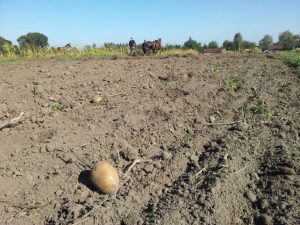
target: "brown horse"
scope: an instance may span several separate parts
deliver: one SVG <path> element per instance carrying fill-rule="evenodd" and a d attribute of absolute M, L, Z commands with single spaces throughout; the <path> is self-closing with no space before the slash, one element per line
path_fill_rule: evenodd
<path fill-rule="evenodd" d="M 162 49 L 161 38 L 157 39 L 159 40 L 151 41 L 146 41 L 146 39 L 142 45 L 143 51 L 145 56 L 146 55 L 150 55 L 151 53 L 151 51 L 155 54 L 160 50 Z"/>
<path fill-rule="evenodd" d="M 154 54 L 155 52 L 155 54 L 160 50 L 162 49 L 161 38 L 159 38 L 159 39 L 152 42 L 153 43 L 152 46 L 152 50 Z"/>
<path fill-rule="evenodd" d="M 58 47 L 57 50 L 58 52 L 62 52 L 65 53 L 71 51 L 72 48 L 70 43 L 69 43 L 63 47 Z"/>

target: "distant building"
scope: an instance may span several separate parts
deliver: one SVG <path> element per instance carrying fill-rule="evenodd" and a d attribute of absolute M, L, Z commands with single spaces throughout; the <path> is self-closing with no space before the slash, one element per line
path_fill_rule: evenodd
<path fill-rule="evenodd" d="M 285 50 L 284 46 L 280 44 L 274 44 L 270 46 L 270 51 L 281 51 Z"/>
<path fill-rule="evenodd" d="M 220 48 L 205 48 L 204 50 L 204 54 L 208 55 L 209 54 L 220 54 L 222 49 Z"/>

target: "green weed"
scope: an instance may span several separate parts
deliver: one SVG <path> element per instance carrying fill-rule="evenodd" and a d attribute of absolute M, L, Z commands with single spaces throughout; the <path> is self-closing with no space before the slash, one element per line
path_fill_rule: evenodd
<path fill-rule="evenodd" d="M 273 114 L 271 109 L 270 109 L 264 104 L 265 103 L 261 101 L 257 101 L 253 103 L 251 107 L 251 111 L 255 114 L 263 114 L 265 117 L 270 118 L 271 118 Z"/>
<path fill-rule="evenodd" d="M 4 51 L 0 52 L 0 62 L 7 62 L 26 59 L 47 58 L 57 58 L 69 60 L 72 59 L 89 58 L 112 59 L 114 60 L 117 59 L 129 58 L 130 56 L 129 49 L 124 46 L 109 46 L 97 48 L 89 48 L 81 49 L 74 47 L 70 51 L 64 52 L 59 51 L 54 48 L 34 49 L 29 48 L 27 49 L 17 49 L 12 46 L 8 48 Z M 193 56 L 197 56 L 200 54 L 196 51 L 191 49 L 186 50 L 180 49 L 172 49 L 168 50 L 162 51 L 155 56 L 160 57 L 176 57 Z M 143 54 L 141 49 L 137 49 L 138 56 Z"/>
<path fill-rule="evenodd" d="M 185 130 L 184 133 L 183 138 L 183 142 L 184 144 L 188 144 L 192 143 L 194 138 L 193 137 L 192 133 L 188 130 Z"/>
<path fill-rule="evenodd" d="M 239 80 L 235 78 L 230 80 L 229 80 L 225 82 L 225 85 L 226 89 L 236 91 L 240 89 L 241 88 L 241 84 L 237 81 Z"/>
<path fill-rule="evenodd" d="M 38 212 L 34 211 L 31 211 L 27 213 L 27 218 L 31 220 L 36 218 L 37 217 L 41 216 L 40 215 Z"/>
<path fill-rule="evenodd" d="M 276 54 L 276 58 L 283 60 L 283 62 L 292 67 L 295 68 L 295 71 L 298 77 L 300 77 L 300 52 L 296 50 L 297 51 L 281 52 L 280 52 Z"/>
<path fill-rule="evenodd" d="M 61 105 L 59 103 L 55 102 L 53 102 L 50 106 L 50 110 L 53 112 L 57 112 L 61 111 Z"/>
<path fill-rule="evenodd" d="M 218 73 L 220 70 L 220 66 L 217 64 L 211 64 L 210 67 L 210 72 L 214 73 Z"/>

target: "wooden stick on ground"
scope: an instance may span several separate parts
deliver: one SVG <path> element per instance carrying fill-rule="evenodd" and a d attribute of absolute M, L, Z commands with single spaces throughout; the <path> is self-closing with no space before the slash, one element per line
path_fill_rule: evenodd
<path fill-rule="evenodd" d="M 24 115 L 24 112 L 23 112 L 19 114 L 20 115 L 16 117 L 8 120 L 1 124 L 0 126 L 0 130 L 2 130 L 2 129 L 7 127 L 11 127 L 24 120 L 26 118 L 22 115 Z"/>

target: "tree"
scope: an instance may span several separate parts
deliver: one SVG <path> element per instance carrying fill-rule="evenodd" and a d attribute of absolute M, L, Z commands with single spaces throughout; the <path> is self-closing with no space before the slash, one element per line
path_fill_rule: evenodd
<path fill-rule="evenodd" d="M 7 40 L 4 38 L 0 36 L 0 52 L 4 51 L 3 50 L 3 46 L 6 45 L 12 45 L 12 42 L 8 40 Z"/>
<path fill-rule="evenodd" d="M 183 48 L 184 49 L 193 49 L 199 51 L 197 52 L 201 52 L 203 48 L 202 49 L 201 43 L 198 43 L 198 42 L 194 40 L 190 37 L 189 40 L 184 43 Z"/>
<path fill-rule="evenodd" d="M 243 39 L 241 33 L 236 33 L 234 37 L 234 42 L 235 50 L 238 50 L 240 52 L 242 45 Z"/>
<path fill-rule="evenodd" d="M 25 35 L 20 36 L 17 40 L 19 44 L 20 48 L 44 48 L 48 46 L 48 37 L 43 34 L 36 32 L 34 33 L 29 33 Z"/>
<path fill-rule="evenodd" d="M 242 46 L 244 49 L 249 49 L 253 50 L 256 46 L 256 43 L 255 42 L 245 41 L 247 40 L 243 41 Z"/>
<path fill-rule="evenodd" d="M 268 35 L 266 35 L 259 41 L 259 45 L 260 47 L 263 51 L 268 50 L 269 50 L 272 44 L 273 44 L 273 40 L 272 36 Z"/>
<path fill-rule="evenodd" d="M 219 47 L 217 42 L 216 41 L 212 41 L 208 44 L 208 48 L 218 48 Z"/>
<path fill-rule="evenodd" d="M 294 45 L 294 36 L 291 32 L 287 30 L 288 31 L 283 32 L 279 34 L 279 44 L 282 44 L 285 48 L 285 49 L 289 50 L 293 49 Z"/>
<path fill-rule="evenodd" d="M 294 48 L 299 48 L 300 46 L 300 35 L 294 35 L 293 40 L 294 38 Z"/>
<path fill-rule="evenodd" d="M 231 41 L 225 40 L 223 43 L 222 47 L 227 50 L 234 50 L 234 43 Z"/>

